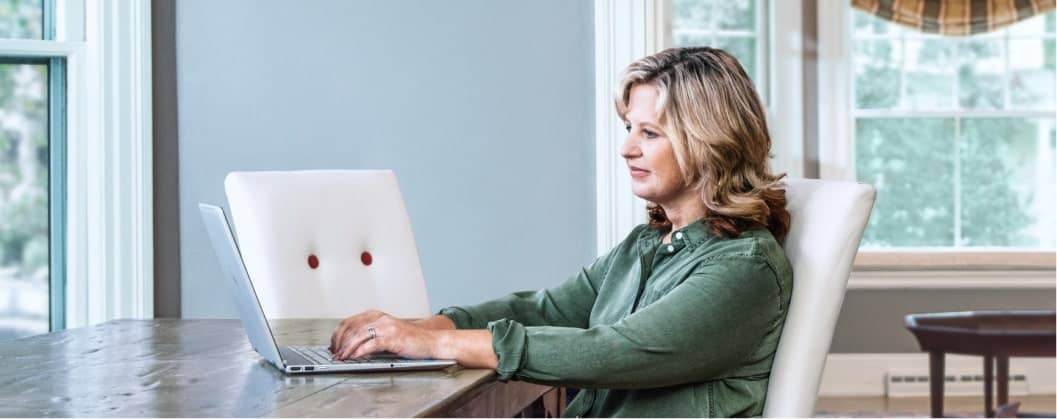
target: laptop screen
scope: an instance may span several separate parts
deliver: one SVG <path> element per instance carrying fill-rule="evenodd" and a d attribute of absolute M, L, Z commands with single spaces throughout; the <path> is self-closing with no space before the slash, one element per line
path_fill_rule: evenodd
<path fill-rule="evenodd" d="M 223 209 L 217 206 L 200 203 L 199 209 L 215 252 L 224 270 L 228 287 L 236 303 L 239 315 L 252 347 L 263 357 L 281 370 L 284 366 L 273 335 L 243 262 L 237 245 Z"/>

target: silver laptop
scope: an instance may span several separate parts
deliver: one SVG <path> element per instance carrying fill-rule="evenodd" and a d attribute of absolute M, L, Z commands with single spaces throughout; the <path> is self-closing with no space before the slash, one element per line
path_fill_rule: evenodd
<path fill-rule="evenodd" d="M 332 361 L 328 346 L 281 346 L 277 345 L 244 264 L 239 250 L 223 209 L 217 206 L 200 203 L 199 208 L 214 249 L 230 281 L 226 281 L 236 304 L 243 325 L 253 349 L 272 365 L 288 374 L 364 371 L 423 369 L 440 369 L 456 364 L 454 360 L 414 359 L 401 358 L 392 353 L 377 353 L 361 359 L 341 361 Z"/>

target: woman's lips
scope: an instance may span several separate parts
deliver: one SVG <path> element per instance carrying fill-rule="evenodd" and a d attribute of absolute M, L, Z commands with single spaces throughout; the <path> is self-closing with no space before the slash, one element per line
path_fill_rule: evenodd
<path fill-rule="evenodd" d="M 633 167 L 630 167 L 630 174 L 632 178 L 642 178 L 648 176 L 649 172 L 645 170 Z"/>

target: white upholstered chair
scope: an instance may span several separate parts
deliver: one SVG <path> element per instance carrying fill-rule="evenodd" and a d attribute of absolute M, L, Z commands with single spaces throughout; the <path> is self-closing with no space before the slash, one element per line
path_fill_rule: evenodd
<path fill-rule="evenodd" d="M 792 297 L 772 369 L 763 416 L 768 417 L 809 417 L 814 415 L 814 409 L 821 377 L 854 258 L 874 204 L 876 192 L 872 186 L 853 182 L 824 181 L 805 179 L 786 179 L 787 208 L 791 216 L 791 227 L 784 244 L 784 250 L 792 266 L 794 274 Z"/>
<path fill-rule="evenodd" d="M 342 318 L 367 309 L 378 309 L 400 317 L 427 317 L 430 310 L 420 262 L 406 209 L 394 173 L 388 170 L 320 170 L 314 171 L 264 172 L 232 172 L 225 178 L 225 187 L 242 256 L 263 308 L 269 318 Z"/>

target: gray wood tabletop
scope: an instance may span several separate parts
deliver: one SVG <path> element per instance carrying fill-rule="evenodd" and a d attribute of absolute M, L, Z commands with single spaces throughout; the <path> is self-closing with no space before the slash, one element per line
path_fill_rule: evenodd
<path fill-rule="evenodd" d="M 509 385 L 496 384 L 493 370 L 467 369 L 457 366 L 435 371 L 355 373 L 287 376 L 266 363 L 251 348 L 239 320 L 121 320 L 0 343 L 0 416 L 189 417 L 272 416 L 383 417 L 439 416 L 458 411 L 457 402 L 478 396 L 481 387 Z M 279 320 L 271 322 L 278 344 L 327 344 L 336 320 Z M 550 388 L 526 384 L 535 398 Z"/>

